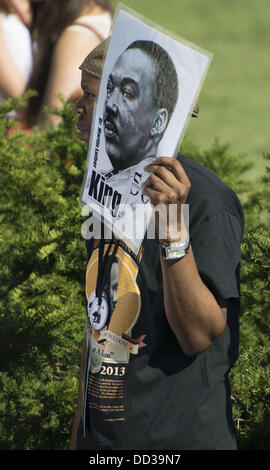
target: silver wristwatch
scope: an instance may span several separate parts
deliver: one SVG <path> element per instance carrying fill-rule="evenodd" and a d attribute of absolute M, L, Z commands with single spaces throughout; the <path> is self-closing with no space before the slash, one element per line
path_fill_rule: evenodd
<path fill-rule="evenodd" d="M 168 245 L 160 245 L 161 254 L 164 260 L 171 260 L 180 259 L 187 255 L 189 253 L 189 249 L 190 241 L 188 238 L 186 241 L 182 242 L 173 242 Z"/>

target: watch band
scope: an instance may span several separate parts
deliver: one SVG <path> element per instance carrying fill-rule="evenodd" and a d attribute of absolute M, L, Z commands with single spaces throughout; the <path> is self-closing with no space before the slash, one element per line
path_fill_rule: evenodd
<path fill-rule="evenodd" d="M 160 249 L 163 259 L 168 260 L 180 259 L 187 255 L 189 253 L 189 249 L 190 241 L 188 238 L 186 241 L 182 242 L 177 242 L 171 243 L 168 245 L 160 245 Z"/>

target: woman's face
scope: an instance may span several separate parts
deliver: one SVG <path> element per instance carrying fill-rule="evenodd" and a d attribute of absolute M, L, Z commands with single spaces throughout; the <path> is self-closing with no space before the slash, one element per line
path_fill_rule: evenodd
<path fill-rule="evenodd" d="M 29 27 L 31 25 L 32 19 L 32 14 L 31 5 L 29 0 L 11 0 L 13 5 L 15 9 L 18 13 L 25 25 Z"/>

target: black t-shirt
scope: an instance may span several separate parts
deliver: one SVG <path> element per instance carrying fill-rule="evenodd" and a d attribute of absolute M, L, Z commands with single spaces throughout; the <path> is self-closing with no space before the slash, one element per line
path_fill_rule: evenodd
<path fill-rule="evenodd" d="M 235 429 L 232 420 L 229 383 L 227 375 L 238 356 L 239 281 L 240 247 L 243 233 L 244 219 L 240 203 L 234 192 L 212 173 L 180 154 L 179 159 L 191 183 L 191 188 L 188 198 L 190 239 L 198 270 L 204 282 L 217 299 L 228 299 L 228 322 L 222 334 L 216 338 L 208 349 L 194 357 L 186 357 L 167 321 L 164 305 L 162 277 L 158 246 L 155 240 L 144 239 L 140 252 L 136 258 L 121 242 L 118 247 L 111 270 L 111 282 L 104 286 L 101 311 L 94 308 L 94 292 L 98 273 L 100 246 L 98 242 L 92 247 L 86 273 L 87 321 L 87 336 L 91 351 L 90 371 L 88 380 L 86 424 L 91 441 L 88 448 L 103 449 L 157 449 L 161 450 L 210 449 L 236 449 Z M 104 251 L 114 249 L 105 242 Z"/>

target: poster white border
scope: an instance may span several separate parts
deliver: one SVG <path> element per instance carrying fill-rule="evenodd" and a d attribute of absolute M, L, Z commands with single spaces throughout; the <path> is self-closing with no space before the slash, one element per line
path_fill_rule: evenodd
<path fill-rule="evenodd" d="M 95 105 L 87 155 L 87 162 L 79 202 L 82 206 L 87 205 L 91 208 L 95 217 L 99 218 L 107 227 L 112 228 L 116 237 L 121 238 L 128 247 L 137 254 L 143 238 L 138 238 L 138 230 L 134 231 L 131 237 L 130 232 L 130 224 L 125 217 L 120 220 L 121 216 L 125 211 L 119 211 L 115 220 L 111 206 L 104 207 L 101 200 L 97 200 L 97 192 L 89 196 L 89 191 L 93 169 L 99 174 L 104 174 L 112 169 L 112 165 L 106 151 L 103 123 L 103 111 L 109 74 L 117 60 L 130 44 L 138 40 L 149 40 L 157 43 L 168 52 L 173 62 L 178 76 L 179 90 L 178 99 L 172 116 L 164 135 L 159 144 L 156 156 L 166 156 L 175 157 L 178 151 L 189 123 L 192 112 L 198 100 L 199 95 L 213 57 L 212 53 L 157 25 L 123 4 L 119 3 L 115 11 L 106 52 L 103 61 L 103 71 L 101 79 L 99 94 Z M 137 222 L 144 224 L 141 233 L 145 233 L 151 217 L 151 210 L 148 204 L 142 204 L 143 209 Z M 123 184 L 125 195 L 130 189 L 126 183 L 122 183 L 120 178 L 113 188 L 113 196 L 117 191 L 120 195 L 119 187 Z M 131 201 L 125 196 L 121 201 L 125 205 Z M 100 177 L 97 187 L 106 185 Z M 136 201 L 136 206 L 141 202 L 138 197 Z M 124 178 L 124 171 L 118 174 Z M 144 179 L 148 176 L 144 173 Z M 136 210 L 137 216 L 140 211 Z M 135 207 L 135 198 L 133 206 Z"/>

